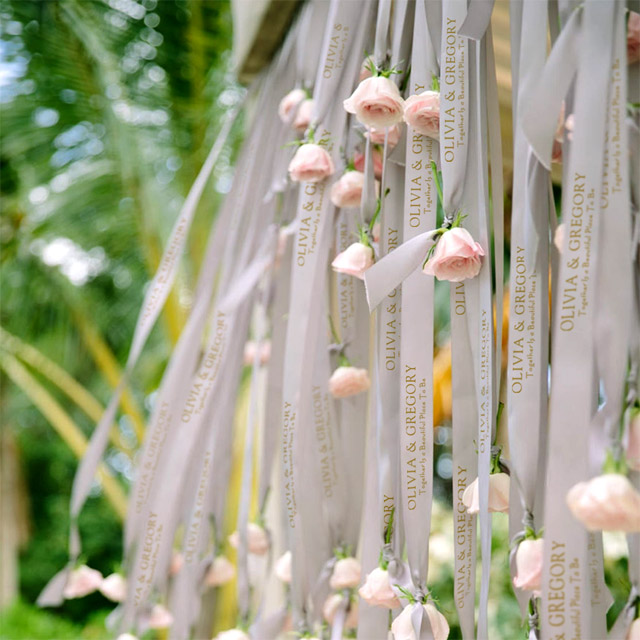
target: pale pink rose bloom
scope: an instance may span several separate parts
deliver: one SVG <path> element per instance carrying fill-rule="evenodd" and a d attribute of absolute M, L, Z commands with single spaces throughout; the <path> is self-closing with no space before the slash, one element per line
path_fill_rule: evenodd
<path fill-rule="evenodd" d="M 293 124 L 293 128 L 300 133 L 304 133 L 311 123 L 313 114 L 314 102 L 312 99 L 305 99 L 298 108 Z"/>
<path fill-rule="evenodd" d="M 380 145 L 383 146 L 385 142 L 385 137 L 387 137 L 387 146 L 389 150 L 393 149 L 399 142 L 401 135 L 400 125 L 395 125 L 388 128 L 380 128 L 370 127 L 366 133 L 365 136 L 371 140 L 372 144 Z"/>
<path fill-rule="evenodd" d="M 256 342 L 250 340 L 245 343 L 243 358 L 244 366 L 253 366 L 257 348 Z M 271 353 L 271 345 L 270 341 L 266 340 L 260 342 L 259 359 L 259 364 L 264 365 L 268 363 Z"/>
<path fill-rule="evenodd" d="M 508 512 L 509 508 L 509 497 L 510 479 L 508 474 L 504 473 L 498 473 L 489 475 L 489 491 L 488 510 L 491 512 Z M 471 514 L 475 514 L 479 512 L 479 481 L 477 477 L 465 490 L 462 497 L 462 501 L 467 510 Z"/>
<path fill-rule="evenodd" d="M 332 202 L 336 207 L 345 208 L 352 208 L 360 206 L 364 184 L 364 174 L 359 171 L 346 171 L 341 178 L 332 185 L 330 197 Z"/>
<path fill-rule="evenodd" d="M 290 120 L 294 111 L 302 101 L 306 99 L 307 95 L 303 89 L 298 88 L 291 91 L 281 99 L 278 109 L 278 114 L 280 118 L 284 123 L 288 123 Z"/>
<path fill-rule="evenodd" d="M 250 640 L 250 636 L 245 632 L 240 629 L 231 629 L 224 631 L 218 633 L 215 640 Z"/>
<path fill-rule="evenodd" d="M 346 249 L 335 257 L 331 264 L 334 271 L 354 276 L 360 279 L 364 279 L 364 272 L 373 265 L 373 250 L 371 247 L 359 242 L 352 244 Z"/>
<path fill-rule="evenodd" d="M 369 605 L 383 607 L 391 609 L 397 608 L 401 606 L 400 601 L 392 589 L 389 575 L 387 571 L 377 566 L 372 572 L 367 575 L 364 585 L 359 590 L 359 594 Z"/>
<path fill-rule="evenodd" d="M 372 155 L 374 170 L 374 175 L 379 181 L 382 177 L 383 165 L 384 161 L 382 151 L 377 147 L 372 148 Z M 365 154 L 359 151 L 354 154 L 353 162 L 355 169 L 360 172 L 364 172 L 365 164 Z"/>
<path fill-rule="evenodd" d="M 218 555 L 214 560 L 206 574 L 205 579 L 205 585 L 213 587 L 218 587 L 231 581 L 236 576 L 236 571 L 234 566 L 229 559 L 222 555 Z"/>
<path fill-rule="evenodd" d="M 629 426 L 629 432 L 628 441 L 626 449 L 626 459 L 630 468 L 636 471 L 640 471 L 640 413 L 637 413 L 631 420 Z"/>
<path fill-rule="evenodd" d="M 373 240 L 375 243 L 379 243 L 380 239 L 380 229 L 381 231 L 380 223 L 376 222 L 373 227 L 372 230 L 372 234 Z"/>
<path fill-rule="evenodd" d="M 552 146 L 552 151 L 551 162 L 557 164 L 562 164 L 563 160 L 563 145 L 561 141 L 554 140 Z"/>
<path fill-rule="evenodd" d="M 368 59 L 364 59 L 362 63 L 359 76 L 359 83 L 366 79 L 372 77 L 372 73 L 370 67 L 370 63 Z"/>
<path fill-rule="evenodd" d="M 248 550 L 251 553 L 258 555 L 263 555 L 268 552 L 270 544 L 269 538 L 266 531 L 261 527 L 254 523 L 249 523 L 247 528 Z M 229 541 L 232 547 L 237 549 L 239 545 L 239 535 L 238 531 L 234 531 L 229 537 Z"/>
<path fill-rule="evenodd" d="M 564 125 L 567 132 L 567 136 L 568 140 L 572 141 L 575 124 L 575 117 L 573 113 L 567 117 Z"/>
<path fill-rule="evenodd" d="M 520 542 L 519 546 L 517 547 L 515 560 L 516 564 L 516 575 L 513 580 L 514 586 L 520 589 L 533 592 L 536 597 L 540 596 L 541 588 L 544 545 L 544 540 L 540 538 L 538 539 L 526 539 Z"/>
<path fill-rule="evenodd" d="M 174 552 L 171 561 L 169 570 L 169 574 L 173 576 L 177 574 L 182 568 L 184 564 L 184 558 L 182 552 Z"/>
<path fill-rule="evenodd" d="M 333 624 L 337 612 L 340 607 L 344 605 L 345 596 L 340 593 L 329 595 L 323 606 L 323 616 L 328 624 Z M 352 629 L 357 627 L 358 621 L 358 610 L 357 603 L 351 602 L 345 619 L 344 626 L 345 629 Z"/>
<path fill-rule="evenodd" d="M 416 95 L 410 96 L 405 102 L 404 121 L 419 133 L 439 141 L 440 133 L 440 92 L 428 90 Z"/>
<path fill-rule="evenodd" d="M 411 618 L 415 604 L 408 604 L 392 623 L 391 630 L 394 640 L 417 640 Z M 427 603 L 422 605 L 426 611 L 432 631 L 434 640 L 447 640 L 449 633 L 449 625 L 444 615 L 440 613 L 432 603 Z"/>
<path fill-rule="evenodd" d="M 122 602 L 126 596 L 126 580 L 121 574 L 113 573 L 103 580 L 99 588 L 100 591 L 105 597 L 114 602 Z"/>
<path fill-rule="evenodd" d="M 640 640 L 640 618 L 636 618 L 632 623 L 626 636 L 626 640 Z"/>
<path fill-rule="evenodd" d="M 364 124 L 378 128 L 388 127 L 402 121 L 404 107 L 404 103 L 398 88 L 391 79 L 380 76 L 368 78 L 362 81 L 351 96 L 343 103 L 345 110 L 350 113 L 355 114 L 357 119 Z"/>
<path fill-rule="evenodd" d="M 173 624 L 174 619 L 171 613 L 161 604 L 155 604 L 148 619 L 148 627 L 151 629 L 165 629 L 169 627 Z"/>
<path fill-rule="evenodd" d="M 349 366 L 339 366 L 333 373 L 329 380 L 329 392 L 336 398 L 343 398 L 358 394 L 369 389 L 370 385 L 368 370 Z"/>
<path fill-rule="evenodd" d="M 323 180 L 334 173 L 335 169 L 331 157 L 327 151 L 318 145 L 311 143 L 306 143 L 299 147 L 289 165 L 288 169 L 291 180 L 295 182 L 319 182 Z"/>
<path fill-rule="evenodd" d="M 423 270 L 425 274 L 434 276 L 439 280 L 447 280 L 453 282 L 458 282 L 478 276 L 481 266 L 481 257 L 486 255 L 480 244 L 476 242 L 468 231 L 460 227 L 456 227 L 444 232 L 439 239 L 432 255 L 425 265 Z"/>
<path fill-rule="evenodd" d="M 103 577 L 100 572 L 85 565 L 82 565 L 72 571 L 63 592 L 64 597 L 67 599 L 81 598 L 99 589 L 103 581 Z"/>
<path fill-rule="evenodd" d="M 287 585 L 292 581 L 292 558 L 291 551 L 286 551 L 276 562 L 274 571 L 277 578 Z"/>
<path fill-rule="evenodd" d="M 354 588 L 358 586 L 361 579 L 361 566 L 358 560 L 352 557 L 340 558 L 335 564 L 332 575 L 330 579 L 330 587 L 334 590 L 338 591 L 344 589 Z"/>
<path fill-rule="evenodd" d="M 586 482 L 578 483 L 569 490 L 566 500 L 569 507 L 575 518 L 579 520 L 588 530 L 595 531 L 602 530 L 609 531 L 640 532 L 640 495 L 626 477 L 620 474 L 611 473 L 597 476 Z"/>
<path fill-rule="evenodd" d="M 628 64 L 632 64 L 640 60 L 640 15 L 636 12 L 630 11 L 627 26 L 627 58 Z"/>
<path fill-rule="evenodd" d="M 564 252 L 563 251 L 563 246 L 565 234 L 565 230 L 566 228 L 564 223 L 560 223 L 556 228 L 553 241 L 555 246 L 560 253 Z"/>
<path fill-rule="evenodd" d="M 122 633 L 124 634 L 120 634 L 117 638 L 117 640 L 138 640 L 137 636 L 132 635 L 134 634 L 126 633 Z"/>

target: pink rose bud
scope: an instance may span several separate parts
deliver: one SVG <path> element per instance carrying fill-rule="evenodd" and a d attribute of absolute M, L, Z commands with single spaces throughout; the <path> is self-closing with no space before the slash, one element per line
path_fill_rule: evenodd
<path fill-rule="evenodd" d="M 344 606 L 345 596 L 339 593 L 337 594 L 333 594 L 328 597 L 323 606 L 323 617 L 329 625 L 333 624 L 336 614 L 340 608 Z M 357 627 L 358 623 L 358 612 L 357 603 L 352 602 L 348 604 L 348 609 L 344 624 L 344 629 L 352 629 Z"/>
<path fill-rule="evenodd" d="M 566 228 L 564 223 L 560 223 L 556 228 L 554 235 L 554 239 L 553 241 L 555 246 L 560 253 L 564 252 L 563 251 L 563 246 L 565 234 L 565 230 Z"/>
<path fill-rule="evenodd" d="M 626 460 L 630 468 L 636 471 L 640 471 L 640 413 L 636 413 L 632 418 L 629 425 L 629 432 L 626 450 Z"/>
<path fill-rule="evenodd" d="M 346 111 L 355 115 L 361 123 L 378 128 L 389 127 L 403 120 L 404 103 L 398 88 L 391 79 L 380 76 L 368 78 L 362 81 L 353 93 L 343 104 Z"/>
<path fill-rule="evenodd" d="M 544 540 L 540 538 L 538 539 L 528 539 L 522 540 L 517 548 L 515 557 L 516 565 L 516 575 L 513 580 L 514 587 L 527 591 L 532 591 L 537 598 L 540 594 L 541 588 L 544 545 Z"/>
<path fill-rule="evenodd" d="M 374 175 L 379 181 L 382 177 L 383 165 L 383 155 L 380 149 L 376 147 L 371 150 L 374 169 Z M 365 155 L 361 152 L 355 152 L 353 160 L 354 166 L 357 171 L 364 172 L 365 164 Z"/>
<path fill-rule="evenodd" d="M 352 244 L 342 252 L 336 256 L 331 265 L 334 271 L 354 276 L 360 279 L 364 279 L 364 272 L 373 265 L 373 250 L 371 247 L 359 242 Z"/>
<path fill-rule="evenodd" d="M 552 151 L 551 162 L 557 164 L 562 164 L 563 160 L 563 145 L 561 141 L 554 140 L 552 146 Z"/>
<path fill-rule="evenodd" d="M 177 574 L 182 568 L 184 564 L 184 558 L 181 552 L 174 552 L 171 561 L 169 570 L 169 574 L 173 576 Z"/>
<path fill-rule="evenodd" d="M 290 551 L 286 551 L 278 560 L 275 565 L 275 570 L 274 570 L 276 577 L 284 583 L 289 584 L 292 578 L 292 556 Z"/>
<path fill-rule="evenodd" d="M 244 348 L 243 360 L 244 366 L 252 366 L 256 355 L 257 345 L 255 341 L 247 341 Z M 260 343 L 259 358 L 259 364 L 264 366 L 269 361 L 271 353 L 271 342 L 267 340 Z"/>
<path fill-rule="evenodd" d="M 489 475 L 489 499 L 488 510 L 491 512 L 508 512 L 509 508 L 509 497 L 510 479 L 508 474 L 504 473 L 498 473 Z M 467 510 L 471 514 L 475 514 L 479 512 L 479 481 L 477 477 L 465 490 L 462 497 L 462 501 Z"/>
<path fill-rule="evenodd" d="M 401 131 L 399 125 L 395 125 L 387 129 L 385 128 L 378 129 L 380 128 L 370 127 L 365 135 L 374 144 L 383 146 L 385 142 L 385 136 L 387 139 L 387 146 L 389 150 L 393 149 L 399 142 L 401 135 Z"/>
<path fill-rule="evenodd" d="M 640 532 L 640 495 L 626 477 L 620 474 L 611 473 L 595 477 L 588 481 L 579 483 L 572 487 L 567 494 L 567 503 L 574 516 L 590 531 L 623 531 L 629 533 Z"/>
<path fill-rule="evenodd" d="M 289 123 L 295 110 L 307 96 L 306 92 L 302 89 L 298 88 L 291 91 L 281 99 L 278 109 L 278 114 L 283 123 Z"/>
<path fill-rule="evenodd" d="M 630 10 L 627 26 L 627 58 L 628 64 L 632 64 L 640 60 L 640 14 Z"/>
<path fill-rule="evenodd" d="M 401 606 L 398 598 L 392 589 L 388 572 L 382 568 L 378 567 L 366 576 L 365 584 L 359 590 L 359 594 L 369 605 L 393 609 Z"/>
<path fill-rule="evenodd" d="M 205 576 L 205 585 L 213 587 L 218 587 L 232 581 L 236 574 L 235 566 L 224 555 L 218 555 L 214 560 Z"/>
<path fill-rule="evenodd" d="M 329 381 L 329 392 L 336 398 L 343 398 L 358 394 L 369 389 L 370 385 L 368 370 L 349 366 L 339 366 L 333 373 Z"/>
<path fill-rule="evenodd" d="M 430 603 L 422 604 L 415 603 L 406 605 L 403 610 L 392 623 L 391 629 L 394 640 L 418 640 L 412 622 L 412 614 L 416 606 L 423 606 L 428 617 L 432 632 L 433 640 L 447 640 L 449 633 L 449 625 L 444 615 L 440 613 L 434 605 Z"/>
<path fill-rule="evenodd" d="M 360 206 L 364 184 L 364 174 L 359 171 L 347 171 L 342 175 L 340 179 L 333 184 L 330 195 L 331 201 L 336 207 L 343 208 L 354 208 Z"/>
<path fill-rule="evenodd" d="M 126 580 L 121 574 L 113 573 L 103 580 L 99 588 L 100 591 L 105 597 L 114 602 L 122 602 L 126 596 Z"/>
<path fill-rule="evenodd" d="M 440 93 L 428 90 L 416 95 L 410 96 L 405 102 L 404 121 L 411 127 L 419 133 L 439 141 L 440 135 Z"/>
<path fill-rule="evenodd" d="M 231 629 L 218 633 L 215 640 L 250 640 L 250 636 L 245 632 L 240 629 L 234 628 L 236 629 Z"/>
<path fill-rule="evenodd" d="M 330 587 L 334 590 L 338 591 L 344 589 L 354 588 L 358 586 L 361 579 L 361 566 L 358 560 L 352 557 L 340 558 L 335 564 L 332 575 L 330 579 Z"/>
<path fill-rule="evenodd" d="M 632 623 L 630 627 L 625 640 L 640 640 L 640 618 L 636 618 Z"/>
<path fill-rule="evenodd" d="M 72 571 L 63 592 L 64 597 L 67 599 L 81 598 L 99 589 L 103 581 L 103 577 L 100 572 L 85 565 L 82 565 Z"/>
<path fill-rule="evenodd" d="M 300 145 L 290 163 L 288 169 L 291 180 L 295 182 L 319 182 L 333 174 L 335 170 L 333 162 L 328 152 L 318 145 L 311 143 Z"/>
<path fill-rule="evenodd" d="M 249 523 L 247 529 L 248 551 L 251 553 L 258 555 L 263 555 L 268 552 L 270 545 L 269 537 L 264 529 L 255 523 Z M 239 533 L 235 530 L 229 537 L 229 541 L 232 547 L 237 549 L 239 546 Z"/>
<path fill-rule="evenodd" d="M 298 108 L 293 124 L 293 128 L 300 133 L 304 133 L 311 123 L 313 114 L 314 102 L 312 99 L 305 99 Z"/>
<path fill-rule="evenodd" d="M 156 604 L 152 609 L 148 622 L 148 627 L 151 629 L 165 629 L 169 627 L 173 624 L 174 619 L 171 613 L 161 604 Z"/>
<path fill-rule="evenodd" d="M 481 257 L 485 255 L 484 251 L 479 243 L 475 242 L 470 233 L 463 228 L 457 227 L 444 232 L 439 239 L 432 255 L 425 265 L 423 270 L 425 274 L 434 276 L 439 280 L 447 280 L 453 282 L 458 282 L 478 276 L 481 266 Z"/>

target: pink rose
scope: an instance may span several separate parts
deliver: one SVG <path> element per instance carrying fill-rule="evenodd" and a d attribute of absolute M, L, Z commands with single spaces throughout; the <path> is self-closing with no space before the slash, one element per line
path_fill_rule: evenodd
<path fill-rule="evenodd" d="M 552 146 L 552 151 L 551 162 L 557 164 L 562 164 L 563 158 L 563 146 L 562 141 L 554 140 Z"/>
<path fill-rule="evenodd" d="M 626 640 L 640 640 L 640 618 L 636 618 L 632 623 L 626 636 Z"/>
<path fill-rule="evenodd" d="M 567 503 L 573 515 L 589 530 L 593 531 L 602 530 L 609 531 L 640 532 L 640 495 L 626 477 L 620 474 L 611 473 L 595 477 L 588 481 L 579 483 L 572 487 L 567 494 Z"/>
<path fill-rule="evenodd" d="M 352 557 L 340 558 L 335 564 L 332 575 L 330 579 L 330 587 L 334 590 L 338 591 L 344 589 L 354 588 L 358 586 L 361 579 L 361 566 L 358 560 Z"/>
<path fill-rule="evenodd" d="M 560 253 L 562 253 L 565 233 L 565 228 L 566 228 L 564 223 L 560 223 L 556 228 L 553 241 L 555 246 Z"/>
<path fill-rule="evenodd" d="M 248 551 L 251 553 L 258 555 L 265 555 L 269 549 L 270 545 L 269 538 L 266 531 L 258 525 L 254 523 L 249 523 L 247 529 Z M 237 549 L 239 545 L 239 533 L 235 530 L 229 537 L 229 542 L 231 546 Z"/>
<path fill-rule="evenodd" d="M 298 108 L 293 124 L 293 128 L 300 133 L 304 133 L 309 126 L 311 124 L 314 106 L 314 101 L 311 99 L 305 99 Z"/>
<path fill-rule="evenodd" d="M 573 113 L 567 117 L 564 126 L 567 132 L 567 136 L 568 140 L 572 141 L 575 124 L 575 117 Z"/>
<path fill-rule="evenodd" d="M 148 627 L 152 629 L 165 629 L 169 627 L 173 624 L 174 619 L 171 613 L 161 604 L 156 604 L 152 609 L 148 622 Z"/>
<path fill-rule="evenodd" d="M 392 589 L 388 571 L 378 567 L 366 576 L 365 584 L 359 590 L 359 594 L 369 605 L 383 607 L 390 609 L 397 608 L 401 606 L 398 598 Z"/>
<path fill-rule="evenodd" d="M 432 255 L 426 264 L 423 270 L 425 274 L 434 276 L 439 280 L 447 280 L 453 282 L 458 282 L 478 276 L 481 266 L 481 257 L 485 255 L 484 251 L 479 243 L 475 242 L 469 232 L 462 228 L 457 227 L 444 232 L 439 239 Z"/>
<path fill-rule="evenodd" d="M 72 571 L 63 592 L 64 597 L 67 599 L 81 598 L 99 589 L 103 581 L 103 577 L 100 572 L 85 565 L 82 565 Z"/>
<path fill-rule="evenodd" d="M 439 141 L 440 133 L 440 93 L 428 90 L 416 95 L 411 96 L 405 101 L 404 121 L 419 133 Z"/>
<path fill-rule="evenodd" d="M 380 128 L 370 127 L 365 135 L 369 140 L 370 138 L 372 144 L 383 146 L 385 142 L 385 137 L 387 137 L 387 146 L 389 150 L 393 149 L 399 142 L 401 135 L 401 131 L 399 125 L 395 125 L 387 129 L 385 128 Z"/>
<path fill-rule="evenodd" d="M 205 579 L 205 583 L 207 586 L 216 587 L 223 585 L 231 581 L 235 577 L 236 573 L 234 565 L 223 555 L 218 555 L 214 560 L 206 574 Z"/>
<path fill-rule="evenodd" d="M 289 584 L 292 579 L 292 558 L 291 551 L 286 551 L 278 560 L 275 565 L 275 576 L 284 583 Z"/>
<path fill-rule="evenodd" d="M 244 366 L 253 366 L 257 348 L 256 342 L 250 340 L 245 344 L 243 358 Z M 260 342 L 259 359 L 259 364 L 264 366 L 269 361 L 271 353 L 271 345 L 270 341 L 266 340 Z"/>
<path fill-rule="evenodd" d="M 334 183 L 331 189 L 331 201 L 336 207 L 345 208 L 352 208 L 360 206 L 364 184 L 364 174 L 359 171 L 348 171 L 343 174 L 339 180 Z"/>
<path fill-rule="evenodd" d="M 306 99 L 307 95 L 303 89 L 298 88 L 291 91 L 281 99 L 278 109 L 278 114 L 283 123 L 289 123 L 295 110 L 302 101 Z"/>
<path fill-rule="evenodd" d="M 413 611 L 416 606 L 423 606 L 427 614 L 431 628 L 434 640 L 447 640 L 449 633 L 449 625 L 444 615 L 440 613 L 434 605 L 430 603 L 422 604 L 415 603 L 406 605 L 403 610 L 392 623 L 391 631 L 395 640 L 417 640 L 414 628 L 412 622 L 412 615 Z"/>
<path fill-rule="evenodd" d="M 366 125 L 379 128 L 392 126 L 402 120 L 404 108 L 404 102 L 395 83 L 388 78 L 381 76 L 367 78 L 362 81 L 353 93 L 343 104 L 346 111 L 355 115 L 358 120 Z"/>
<path fill-rule="evenodd" d="M 491 512 L 508 512 L 509 508 L 509 497 L 510 479 L 508 474 L 504 473 L 498 473 L 489 475 L 489 499 L 488 510 Z M 479 512 L 479 481 L 477 477 L 465 490 L 462 497 L 462 501 L 467 510 L 471 514 L 475 514 Z"/>
<path fill-rule="evenodd" d="M 368 370 L 349 366 L 339 366 L 333 373 L 329 381 L 329 392 L 336 398 L 345 398 L 360 393 L 369 389 L 370 385 Z"/>
<path fill-rule="evenodd" d="M 354 276 L 360 279 L 364 279 L 364 272 L 373 265 L 373 250 L 371 247 L 359 242 L 352 244 L 346 249 L 335 257 L 331 264 L 334 271 Z"/>
<path fill-rule="evenodd" d="M 640 471 L 640 413 L 636 413 L 631 419 L 629 426 L 629 433 L 626 451 L 626 459 L 630 468 L 636 471 Z"/>
<path fill-rule="evenodd" d="M 627 26 L 627 58 L 628 64 L 632 64 L 640 60 L 640 14 L 630 10 Z"/>
<path fill-rule="evenodd" d="M 375 243 L 379 243 L 380 239 L 380 223 L 376 222 L 373 227 L 372 230 L 372 234 L 373 240 Z"/>
<path fill-rule="evenodd" d="M 374 174 L 377 180 L 381 180 L 383 168 L 384 161 L 382 152 L 376 145 L 371 149 L 374 169 Z M 355 152 L 353 160 L 354 166 L 357 171 L 364 172 L 365 164 L 365 155 L 361 152 Z"/>
<path fill-rule="evenodd" d="M 235 628 L 220 632 L 216 636 L 215 640 L 250 640 L 250 636 L 245 632 L 240 629 Z"/>
<path fill-rule="evenodd" d="M 311 143 L 306 143 L 299 147 L 289 165 L 288 169 L 291 180 L 295 182 L 319 182 L 323 180 L 334 173 L 335 169 L 331 157 L 327 151 L 318 145 Z"/>
<path fill-rule="evenodd" d="M 171 561 L 169 569 L 169 574 L 173 576 L 177 574 L 182 568 L 184 564 L 184 558 L 181 552 L 174 552 Z"/>
<path fill-rule="evenodd" d="M 328 624 L 333 624 L 336 614 L 340 607 L 344 606 L 345 596 L 339 593 L 328 596 L 323 606 L 323 616 Z M 352 629 L 357 627 L 358 623 L 358 610 L 357 603 L 353 602 L 349 602 L 348 609 L 344 624 L 344 629 Z"/>
<path fill-rule="evenodd" d="M 369 59 L 365 58 L 362 63 L 359 76 L 359 83 L 366 79 L 372 77 L 372 71 L 371 73 L 370 63 Z"/>
<path fill-rule="evenodd" d="M 513 580 L 513 584 L 517 588 L 528 591 L 532 591 L 537 598 L 540 594 L 541 588 L 544 545 L 544 540 L 540 538 L 538 539 L 526 539 L 521 541 L 517 548 L 515 557 L 517 573 Z"/>
<path fill-rule="evenodd" d="M 99 588 L 100 591 L 105 597 L 114 602 L 122 602 L 126 596 L 126 581 L 124 577 L 117 573 L 113 573 L 103 580 Z"/>

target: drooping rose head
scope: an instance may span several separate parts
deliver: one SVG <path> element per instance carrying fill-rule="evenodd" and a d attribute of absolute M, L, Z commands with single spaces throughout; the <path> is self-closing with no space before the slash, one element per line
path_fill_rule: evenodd
<path fill-rule="evenodd" d="M 440 236 L 433 253 L 423 269 L 425 274 L 434 276 L 439 280 L 447 280 L 453 282 L 458 282 L 478 276 L 481 266 L 481 259 L 485 254 L 480 244 L 475 241 L 469 232 L 462 228 L 456 227 L 445 232 Z"/>
<path fill-rule="evenodd" d="M 364 184 L 364 174 L 359 171 L 346 171 L 341 178 L 332 185 L 330 197 L 332 202 L 336 207 L 343 208 L 354 208 L 360 206 Z"/>
<path fill-rule="evenodd" d="M 570 489 L 567 495 L 567 503 L 574 516 L 590 531 L 622 531 L 627 533 L 640 532 L 640 495 L 626 477 L 620 474 L 611 473 L 598 476 L 586 482 L 578 483 Z"/>
<path fill-rule="evenodd" d="M 508 474 L 504 473 L 498 473 L 489 475 L 489 499 L 488 510 L 491 512 L 508 512 L 509 508 L 509 499 L 510 479 Z M 475 514 L 479 512 L 479 479 L 477 478 L 463 491 L 462 501 L 470 514 Z"/>
<path fill-rule="evenodd" d="M 306 92 L 302 88 L 298 88 L 291 91 L 281 99 L 278 109 L 278 114 L 282 122 L 286 123 L 290 122 L 294 112 L 307 96 Z"/>
<path fill-rule="evenodd" d="M 396 124 L 388 128 L 383 128 L 369 127 L 364 137 L 370 138 L 372 144 L 383 146 L 385 142 L 385 137 L 387 140 L 387 146 L 388 150 L 393 149 L 399 142 L 401 135 L 400 126 Z"/>
<path fill-rule="evenodd" d="M 284 583 L 289 584 L 292 579 L 292 556 L 291 551 L 286 551 L 278 560 L 275 565 L 275 569 L 274 569 L 276 577 Z"/>
<path fill-rule="evenodd" d="M 360 393 L 369 389 L 370 385 L 368 370 L 349 366 L 339 366 L 333 373 L 329 380 L 329 392 L 336 398 L 345 398 Z"/>
<path fill-rule="evenodd" d="M 336 256 L 331 265 L 334 271 L 354 276 L 360 279 L 364 279 L 364 272 L 373 265 L 373 249 L 369 246 L 359 242 L 352 244 L 342 252 Z"/>
<path fill-rule="evenodd" d="M 352 557 L 346 557 L 338 560 L 335 565 L 330 580 L 330 587 L 334 590 L 338 591 L 344 589 L 356 588 L 359 584 L 361 579 L 361 566 L 358 560 Z"/>
<path fill-rule="evenodd" d="M 626 450 L 626 458 L 628 466 L 635 471 L 640 471 L 640 412 L 637 412 L 631 419 L 629 426 L 629 432 Z"/>
<path fill-rule="evenodd" d="M 161 604 L 156 604 L 152 609 L 148 622 L 148 627 L 151 629 L 165 629 L 169 627 L 173 624 L 174 619 L 171 613 Z"/>
<path fill-rule="evenodd" d="M 67 599 L 81 598 L 99 589 L 103 581 L 103 577 L 100 572 L 85 565 L 81 565 L 72 571 L 63 592 L 64 597 Z"/>
<path fill-rule="evenodd" d="M 378 567 L 366 576 L 365 584 L 359 590 L 359 594 L 369 605 L 393 609 L 401 606 L 398 598 L 392 588 L 388 571 Z"/>
<path fill-rule="evenodd" d="M 378 146 L 374 146 L 371 150 L 375 178 L 380 180 L 382 176 L 384 160 L 382 151 Z M 355 169 L 360 172 L 364 172 L 365 166 L 365 154 L 359 151 L 354 153 L 353 161 Z"/>
<path fill-rule="evenodd" d="M 404 102 L 395 83 L 388 78 L 381 76 L 367 78 L 362 81 L 351 96 L 343 103 L 346 111 L 355 115 L 358 120 L 364 124 L 378 128 L 389 127 L 401 121 L 403 116 Z"/>
<path fill-rule="evenodd" d="M 403 610 L 394 621 L 391 629 L 394 640 L 417 640 L 412 621 L 412 615 L 415 607 L 423 606 L 428 617 L 433 637 L 434 640 L 447 640 L 449 633 L 449 626 L 447 620 L 437 609 L 432 603 L 421 604 L 415 603 L 406 605 Z"/>
<path fill-rule="evenodd" d="M 304 133 L 311 123 L 313 114 L 314 102 L 312 99 L 306 99 L 299 105 L 293 124 L 293 128 L 300 133 Z"/>
<path fill-rule="evenodd" d="M 358 621 L 358 608 L 356 602 L 345 603 L 346 598 L 343 594 L 337 593 L 329 596 L 323 606 L 323 617 L 329 625 L 333 624 L 336 614 L 341 607 L 348 606 L 347 613 L 344 624 L 344 629 L 352 629 L 357 627 Z"/>
<path fill-rule="evenodd" d="M 566 228 L 564 223 L 560 223 L 556 228 L 553 241 L 555 246 L 560 253 L 564 252 L 563 251 L 563 246 L 565 234 L 565 230 Z"/>
<path fill-rule="evenodd" d="M 99 588 L 100 591 L 105 597 L 114 602 L 122 602 L 126 596 L 126 580 L 121 574 L 113 573 L 103 580 Z"/>
<path fill-rule="evenodd" d="M 437 140 L 440 138 L 440 92 L 428 90 L 416 95 L 410 96 L 405 102 L 404 121 L 419 133 Z"/>
<path fill-rule="evenodd" d="M 632 64 L 640 60 L 640 14 L 630 10 L 627 25 L 627 58 L 628 64 Z"/>
<path fill-rule="evenodd" d="M 206 574 L 205 579 L 205 583 L 207 586 L 216 587 L 223 585 L 229 582 L 234 578 L 236 573 L 234 565 L 224 555 L 218 555 L 214 560 Z"/>
<path fill-rule="evenodd" d="M 299 147 L 289 165 L 288 169 L 291 180 L 295 182 L 311 182 L 315 183 L 323 180 L 334 173 L 335 169 L 331 157 L 327 151 L 318 145 L 311 143 L 306 143 Z"/>
<path fill-rule="evenodd" d="M 224 631 L 218 633 L 215 640 L 250 640 L 250 637 L 247 633 L 240 629 L 235 628 Z"/>
<path fill-rule="evenodd" d="M 255 523 L 248 523 L 247 533 L 248 552 L 258 555 L 263 555 L 268 552 L 270 545 L 269 537 L 266 531 L 261 527 Z M 237 549 L 239 546 L 239 531 L 234 531 L 229 537 L 229 542 L 231 546 Z"/>
<path fill-rule="evenodd" d="M 533 592 L 537 598 L 540 594 L 541 590 L 542 572 L 544 548 L 544 540 L 540 538 L 538 539 L 526 539 L 520 542 L 516 551 L 515 561 L 516 563 L 516 575 L 513 580 L 514 586 L 520 589 Z"/>

